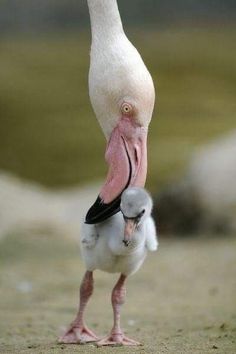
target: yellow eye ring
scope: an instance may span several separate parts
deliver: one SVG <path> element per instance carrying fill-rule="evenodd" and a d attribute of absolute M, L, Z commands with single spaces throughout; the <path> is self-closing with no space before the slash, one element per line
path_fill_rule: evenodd
<path fill-rule="evenodd" d="M 133 111 L 133 109 L 132 105 L 126 102 L 124 102 L 121 106 L 121 110 L 122 114 L 126 115 L 130 115 Z"/>

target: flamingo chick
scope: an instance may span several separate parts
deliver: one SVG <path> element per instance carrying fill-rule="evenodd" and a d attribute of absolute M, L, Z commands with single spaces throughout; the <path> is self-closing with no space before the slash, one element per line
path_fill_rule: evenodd
<path fill-rule="evenodd" d="M 157 250 L 158 244 L 154 222 L 151 216 L 152 204 L 152 199 L 145 189 L 138 187 L 130 187 L 122 193 L 121 199 L 120 212 L 100 223 L 92 225 L 88 224 L 83 224 L 80 245 L 83 259 L 87 270 L 84 276 L 80 289 L 80 301 L 79 310 L 76 318 L 64 335 L 60 338 L 60 342 L 65 343 L 82 343 L 96 341 L 98 346 L 109 345 L 137 345 L 141 344 L 125 336 L 120 326 L 120 308 L 125 300 L 125 281 L 128 276 L 136 272 L 142 265 L 148 251 L 153 251 Z M 86 305 L 93 291 L 93 272 L 97 269 L 111 273 L 119 273 L 121 274 L 112 292 L 111 298 L 114 317 L 114 323 L 110 334 L 106 337 L 100 340 L 92 331 L 88 329 L 84 322 L 83 315 Z"/>

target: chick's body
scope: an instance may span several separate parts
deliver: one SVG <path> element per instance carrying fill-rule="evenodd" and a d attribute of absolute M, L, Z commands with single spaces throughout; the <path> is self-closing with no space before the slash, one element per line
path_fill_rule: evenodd
<path fill-rule="evenodd" d="M 123 242 L 124 231 L 125 223 L 121 211 L 102 223 L 94 225 L 83 224 L 82 235 L 80 244 L 81 248 L 82 257 L 88 270 L 92 271 L 97 269 L 111 273 L 121 273 L 125 275 L 129 275 L 135 273 L 140 267 L 142 265 L 148 250 L 152 251 L 156 250 L 158 245 L 154 223 L 150 216 L 145 219 L 137 228 L 132 236 L 130 244 L 126 247 Z"/>

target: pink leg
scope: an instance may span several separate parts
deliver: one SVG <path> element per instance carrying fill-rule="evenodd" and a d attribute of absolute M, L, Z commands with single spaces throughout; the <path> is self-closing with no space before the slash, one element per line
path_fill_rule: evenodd
<path fill-rule="evenodd" d="M 126 276 L 122 274 L 121 275 L 112 292 L 112 297 L 111 297 L 114 316 L 114 324 L 111 331 L 110 335 L 104 338 L 97 342 L 98 347 L 99 346 L 110 345 L 140 345 L 140 343 L 125 336 L 121 328 L 120 323 L 120 313 L 121 305 L 123 305 L 125 301 L 126 292 L 125 283 Z"/>
<path fill-rule="evenodd" d="M 86 271 L 80 287 L 80 303 L 78 312 L 76 317 L 67 330 L 64 335 L 59 338 L 59 343 L 71 344 L 74 343 L 84 343 L 88 342 L 97 341 L 98 337 L 90 330 L 87 327 L 84 323 L 83 316 L 86 305 L 93 292 L 93 273 L 90 271 Z"/>

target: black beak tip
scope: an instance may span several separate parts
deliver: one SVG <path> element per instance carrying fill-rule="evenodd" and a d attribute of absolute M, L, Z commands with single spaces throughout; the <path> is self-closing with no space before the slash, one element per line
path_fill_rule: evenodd
<path fill-rule="evenodd" d="M 85 222 L 87 224 L 94 224 L 99 223 L 104 221 L 108 218 L 120 211 L 120 197 L 116 198 L 115 200 L 110 203 L 107 204 L 103 203 L 102 199 L 98 196 L 94 204 L 91 206 L 86 215 Z"/>
<path fill-rule="evenodd" d="M 130 241 L 128 240 L 123 240 L 123 242 L 126 248 L 127 247 L 128 247 L 130 243 Z"/>

